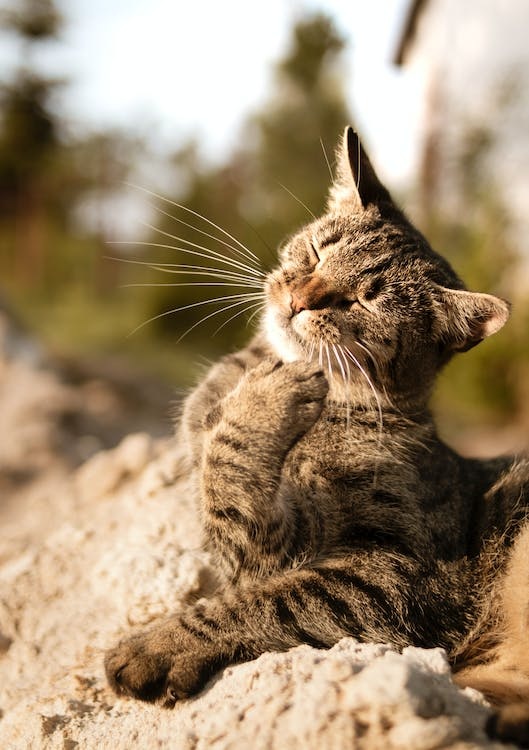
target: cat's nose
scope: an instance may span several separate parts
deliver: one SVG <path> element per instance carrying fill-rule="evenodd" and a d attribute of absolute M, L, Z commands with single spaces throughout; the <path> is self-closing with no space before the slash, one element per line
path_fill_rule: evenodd
<path fill-rule="evenodd" d="M 297 314 L 306 309 L 308 309 L 308 305 L 307 301 L 303 297 L 303 296 L 293 291 L 290 295 L 290 306 L 293 314 Z"/>

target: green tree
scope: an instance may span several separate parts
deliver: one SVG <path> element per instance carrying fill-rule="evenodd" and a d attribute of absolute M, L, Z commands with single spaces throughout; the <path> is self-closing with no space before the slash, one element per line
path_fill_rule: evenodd
<path fill-rule="evenodd" d="M 15 7 L 4 9 L 0 16 L 3 32 L 14 34 L 21 44 L 21 58 L 24 62 L 16 69 L 12 80 L 0 84 L 0 103 L 2 115 L 0 121 L 0 219 L 4 226 L 3 241 L 6 245 L 3 261 L 9 263 L 9 269 L 19 283 L 35 286 L 43 272 L 47 230 L 46 222 L 48 185 L 59 147 L 59 126 L 50 108 L 50 99 L 60 82 L 40 75 L 32 67 L 33 48 L 41 43 L 57 37 L 63 21 L 51 0 L 25 0 Z"/>
<path fill-rule="evenodd" d="M 498 294 L 507 294 L 508 281 L 519 261 L 519 253 L 512 235 L 509 211 L 494 179 L 494 152 L 497 142 L 496 132 L 487 123 L 474 123 L 463 129 L 459 141 L 459 149 L 454 152 L 457 180 L 458 211 L 443 210 L 441 199 L 431 205 L 425 231 L 434 246 L 447 257 L 470 289 Z M 516 385 L 522 372 L 524 381 L 529 355 L 525 342 L 527 314 L 518 308 L 516 317 L 510 320 L 500 333 L 463 356 L 455 359 L 441 379 L 436 393 L 435 402 L 442 428 L 449 436 L 460 437 L 465 427 L 481 427 L 487 424 L 497 426 L 511 424 L 522 411 L 520 398 L 525 399 L 525 390 Z M 490 121 L 500 119 L 499 112 Z"/>

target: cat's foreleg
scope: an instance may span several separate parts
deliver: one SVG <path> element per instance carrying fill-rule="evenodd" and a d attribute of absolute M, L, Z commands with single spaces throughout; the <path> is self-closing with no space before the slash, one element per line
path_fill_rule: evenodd
<path fill-rule="evenodd" d="M 389 642 L 398 647 L 411 644 L 427 646 L 440 645 L 450 646 L 449 639 L 460 637 L 454 631 L 454 615 L 467 605 L 465 587 L 460 584 L 458 593 L 443 570 L 425 568 L 394 553 L 362 552 L 340 559 L 291 570 L 226 591 L 125 640 L 107 654 L 105 665 L 110 683 L 116 692 L 145 700 L 161 699 L 168 705 L 199 692 L 214 673 L 230 663 L 251 659 L 269 650 L 282 651 L 304 642 L 320 649 L 331 646 L 344 636 L 354 636 L 363 641 Z M 442 584 L 442 593 L 437 588 L 440 580 Z"/>
<path fill-rule="evenodd" d="M 266 573 L 284 566 L 293 553 L 292 543 L 303 520 L 300 509 L 281 488 L 282 469 L 286 455 L 299 438 L 309 430 L 321 414 L 328 386 L 322 371 L 317 365 L 300 362 L 288 363 L 268 360 L 247 373 L 236 388 L 221 401 L 209 417 L 211 429 L 204 443 L 200 483 L 203 522 L 208 544 L 224 564 L 232 578 L 242 570 Z"/>

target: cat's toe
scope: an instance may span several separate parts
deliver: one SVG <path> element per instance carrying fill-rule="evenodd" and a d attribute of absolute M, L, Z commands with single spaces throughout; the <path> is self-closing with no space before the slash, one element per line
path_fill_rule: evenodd
<path fill-rule="evenodd" d="M 113 690 L 119 695 L 126 695 L 147 701 L 153 701 L 165 694 L 167 675 L 171 666 L 171 659 L 165 654 L 150 648 L 148 642 L 137 636 L 133 637 L 121 642 L 114 648 L 108 651 L 105 657 L 105 669 L 108 681 Z"/>

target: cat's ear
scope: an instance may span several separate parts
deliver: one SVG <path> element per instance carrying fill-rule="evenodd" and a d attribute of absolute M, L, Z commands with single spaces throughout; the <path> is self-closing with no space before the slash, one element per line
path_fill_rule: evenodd
<path fill-rule="evenodd" d="M 348 212 L 363 210 L 372 204 L 378 204 L 392 201 L 389 193 L 379 180 L 371 163 L 361 143 L 358 135 L 351 127 L 347 127 L 337 151 L 336 178 L 330 189 L 328 205 L 329 211 Z"/>
<path fill-rule="evenodd" d="M 455 352 L 464 352 L 478 344 L 484 339 L 500 330 L 507 321 L 510 314 L 510 305 L 507 301 L 489 294 L 442 288 L 440 297 L 442 324 L 442 340 L 449 349 Z"/>

